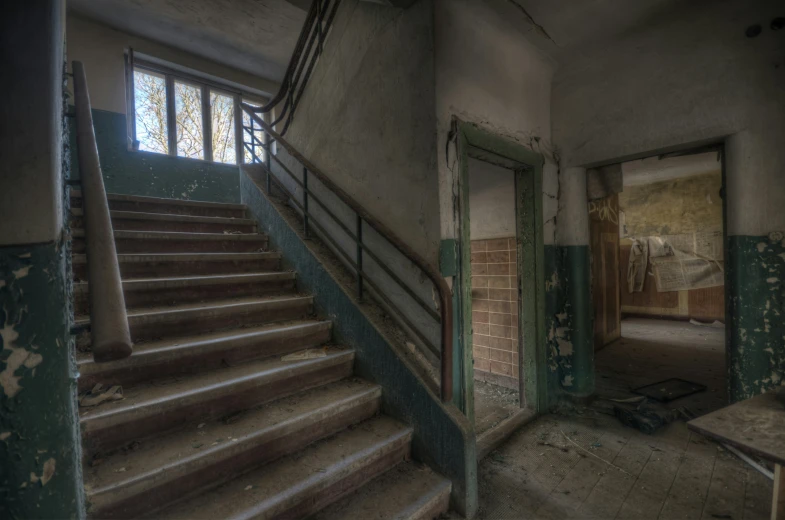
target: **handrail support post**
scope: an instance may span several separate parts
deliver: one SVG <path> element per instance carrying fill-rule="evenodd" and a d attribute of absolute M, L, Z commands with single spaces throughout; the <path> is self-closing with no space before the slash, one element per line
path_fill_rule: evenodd
<path fill-rule="evenodd" d="M 304 235 L 307 239 L 309 236 L 309 210 L 308 175 L 308 169 L 304 165 L 303 170 L 303 206 L 304 210 L 303 214 L 304 218 Z"/>
<path fill-rule="evenodd" d="M 356 248 L 357 281 L 358 285 L 358 299 L 362 301 L 364 292 L 363 287 L 363 248 L 362 239 L 363 241 L 362 232 L 362 218 L 359 213 L 356 216 L 356 235 L 357 239 Z"/>

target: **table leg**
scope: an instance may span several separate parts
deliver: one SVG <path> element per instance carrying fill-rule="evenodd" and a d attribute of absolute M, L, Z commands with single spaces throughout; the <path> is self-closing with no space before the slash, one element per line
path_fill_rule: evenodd
<path fill-rule="evenodd" d="M 785 470 L 783 470 L 783 466 L 779 464 L 775 464 L 774 481 L 771 520 L 785 520 Z"/>

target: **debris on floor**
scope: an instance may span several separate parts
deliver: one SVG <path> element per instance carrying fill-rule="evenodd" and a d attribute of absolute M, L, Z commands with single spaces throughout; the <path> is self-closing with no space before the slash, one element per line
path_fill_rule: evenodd
<path fill-rule="evenodd" d="M 664 403 L 701 392 L 707 389 L 705 385 L 674 377 L 655 383 L 633 389 L 632 392 L 645 396 L 660 402 Z"/>
<path fill-rule="evenodd" d="M 322 358 L 327 356 L 326 348 L 317 348 L 315 349 L 307 349 L 283 356 L 281 357 L 281 361 L 295 361 L 313 359 Z"/>
<path fill-rule="evenodd" d="M 646 434 L 651 434 L 666 425 L 682 416 L 682 412 L 678 409 L 672 410 L 665 410 L 659 409 L 651 405 L 646 399 L 636 405 L 624 403 L 618 403 L 613 405 L 614 415 L 626 426 L 637 429 Z"/>
<path fill-rule="evenodd" d="M 121 386 L 117 385 L 112 386 L 106 389 L 102 383 L 97 383 L 90 391 L 82 395 L 79 399 L 79 407 L 90 407 L 97 406 L 107 401 L 119 400 L 123 399 L 123 391 Z"/>

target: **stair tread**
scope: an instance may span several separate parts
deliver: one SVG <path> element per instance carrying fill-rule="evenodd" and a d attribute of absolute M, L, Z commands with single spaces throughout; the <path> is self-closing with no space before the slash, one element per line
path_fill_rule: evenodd
<path fill-rule="evenodd" d="M 208 233 L 169 231 L 122 230 L 114 230 L 114 239 L 141 239 L 166 240 L 218 241 L 224 240 L 237 241 L 267 241 L 267 235 L 263 233 Z M 72 237 L 79 238 L 85 238 L 85 232 L 83 228 L 75 228 L 71 230 Z"/>
<path fill-rule="evenodd" d="M 289 497 L 286 492 L 307 493 L 308 489 L 335 478 L 349 471 L 353 463 L 365 460 L 374 452 L 390 442 L 402 438 L 411 439 L 412 429 L 387 416 L 378 416 L 328 438 L 317 442 L 299 452 L 284 457 L 259 469 L 245 474 L 225 484 L 186 501 L 175 504 L 154 515 L 157 518 L 210 518 L 228 518 L 238 516 L 251 516 L 250 512 L 272 507 Z"/>
<path fill-rule="evenodd" d="M 234 203 L 226 203 L 180 199 L 176 199 L 153 197 L 110 193 L 106 193 L 107 200 L 117 200 L 166 204 L 191 206 L 210 207 L 232 209 L 246 209 L 246 205 Z M 82 198 L 81 190 L 70 189 L 70 197 L 75 198 Z"/>
<path fill-rule="evenodd" d="M 247 336 L 272 331 L 308 327 L 331 327 L 331 321 L 312 319 L 304 319 L 262 324 L 258 326 L 238 328 L 177 337 L 145 341 L 134 344 L 132 355 L 128 358 L 122 360 L 99 363 L 95 363 L 90 352 L 77 352 L 77 363 L 80 373 L 84 374 L 94 369 L 99 372 L 102 368 L 112 368 L 116 366 L 129 364 L 134 362 L 136 358 L 168 350 L 177 350 L 184 351 L 207 343 L 231 339 L 242 336 Z"/>
<path fill-rule="evenodd" d="M 335 520 L 352 519 L 375 520 L 401 520 L 410 518 L 421 508 L 444 493 L 449 495 L 452 483 L 426 466 L 407 460 L 384 473 L 355 492 L 322 510 L 311 518 L 311 520 Z"/>
<path fill-rule="evenodd" d="M 136 410 L 197 396 L 227 385 L 249 379 L 268 377 L 301 369 L 310 369 L 320 366 L 329 366 L 340 363 L 353 356 L 354 350 L 332 346 L 326 348 L 326 355 L 320 358 L 303 360 L 284 361 L 279 357 L 268 358 L 245 362 L 239 365 L 195 374 L 170 377 L 138 384 L 124 389 L 122 400 L 109 401 L 92 408 L 80 408 L 79 413 L 83 431 L 89 428 L 89 423 L 98 419 L 105 419 Z"/>
<path fill-rule="evenodd" d="M 122 278 L 123 290 L 143 289 L 145 286 L 152 285 L 156 288 L 227 284 L 232 283 L 251 283 L 263 281 L 284 280 L 292 280 L 297 277 L 294 271 L 265 271 L 267 272 L 234 273 L 203 275 L 158 277 Z M 86 292 L 89 287 L 88 281 L 76 281 L 74 285 L 75 292 Z"/>
<path fill-rule="evenodd" d="M 178 222 L 207 223 L 238 225 L 255 225 L 256 221 L 248 218 L 234 217 L 201 216 L 197 215 L 162 213 L 122 210 L 110 210 L 110 218 L 115 219 L 138 220 L 154 220 Z M 71 208 L 71 212 L 72 216 L 83 216 L 83 208 Z"/>
<path fill-rule="evenodd" d="M 276 258 L 282 258 L 282 253 L 274 251 L 267 252 L 195 252 L 173 253 L 122 253 L 117 255 L 119 263 L 128 262 L 181 261 L 213 261 L 236 260 L 246 260 Z M 80 254 L 76 253 L 71 256 L 74 264 L 86 264 L 87 261 L 86 254 Z"/>
<path fill-rule="evenodd" d="M 339 381 L 315 388 L 242 412 L 229 423 L 219 419 L 204 422 L 186 429 L 141 442 L 133 450 L 121 451 L 104 458 L 98 466 L 85 465 L 85 488 L 92 502 L 97 494 L 116 493 L 120 488 L 137 485 L 139 481 L 153 478 L 160 481 L 162 470 L 178 473 L 175 468 L 188 464 L 194 464 L 208 456 L 215 457 L 217 452 L 237 452 L 234 448 L 253 441 L 254 435 L 288 421 L 292 421 L 337 403 L 353 400 L 379 398 L 381 391 L 379 386 L 357 378 Z"/>
<path fill-rule="evenodd" d="M 194 302 L 180 303 L 176 305 L 168 306 L 149 306 L 136 308 L 128 311 L 126 315 L 130 318 L 146 315 L 171 314 L 184 311 L 192 311 L 201 309 L 206 310 L 221 308 L 237 307 L 276 302 L 288 302 L 295 303 L 304 300 L 311 300 L 314 298 L 309 295 L 300 295 L 293 291 L 290 293 L 279 295 L 245 297 Z M 89 324 L 90 320 L 89 316 L 83 315 L 75 316 L 74 324 L 78 326 L 83 326 Z"/>

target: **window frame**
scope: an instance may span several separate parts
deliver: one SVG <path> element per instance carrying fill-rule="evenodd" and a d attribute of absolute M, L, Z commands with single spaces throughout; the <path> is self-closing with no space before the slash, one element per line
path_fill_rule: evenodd
<path fill-rule="evenodd" d="M 136 126 L 136 95 L 134 87 L 134 73 L 137 71 L 164 77 L 166 81 L 168 149 L 167 154 L 156 152 L 147 152 L 191 160 L 203 161 L 231 166 L 246 164 L 243 144 L 244 140 L 241 103 L 244 99 L 262 106 L 266 100 L 261 96 L 224 84 L 144 60 L 134 59 L 133 50 L 129 49 L 126 55 L 126 93 L 127 97 L 126 108 L 128 123 L 127 128 L 129 135 L 129 150 L 140 152 Z M 195 86 L 201 88 L 201 106 L 203 145 L 203 159 L 179 156 L 177 152 L 177 136 L 175 82 Z M 210 102 L 210 96 L 213 92 L 218 95 L 231 97 L 233 101 L 235 146 L 235 164 L 214 161 L 212 145 L 212 116 Z"/>

